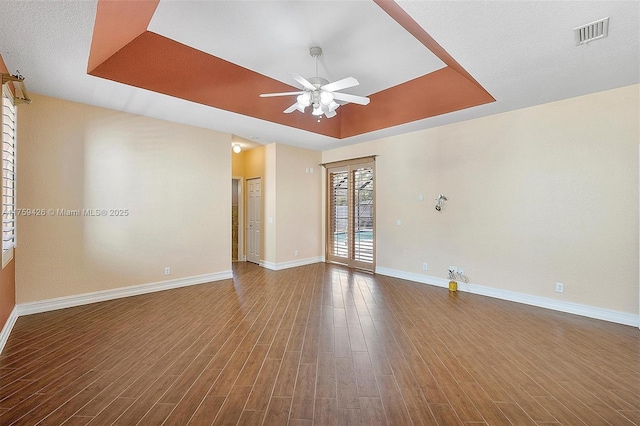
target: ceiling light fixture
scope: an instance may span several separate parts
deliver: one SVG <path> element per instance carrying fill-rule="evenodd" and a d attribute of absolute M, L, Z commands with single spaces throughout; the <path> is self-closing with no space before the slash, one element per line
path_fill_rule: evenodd
<path fill-rule="evenodd" d="M 260 97 L 271 97 L 297 95 L 296 102 L 284 111 L 284 113 L 291 113 L 296 110 L 304 114 L 306 107 L 312 106 L 312 115 L 317 117 L 318 122 L 323 115 L 328 118 L 333 118 L 336 114 L 335 110 L 341 105 L 335 100 L 340 101 L 344 104 L 349 102 L 364 105 L 369 105 L 370 98 L 337 92 L 337 91 L 359 85 L 358 80 L 352 77 L 348 77 L 331 83 L 327 80 L 318 76 L 318 57 L 322 55 L 322 49 L 318 46 L 312 46 L 310 49 L 310 55 L 315 59 L 316 71 L 316 77 L 307 79 L 297 74 L 291 74 L 294 79 L 303 86 L 303 90 L 296 92 L 286 92 L 261 94 Z"/>
<path fill-rule="evenodd" d="M 240 144 L 233 144 L 233 152 L 237 154 L 241 152 L 242 148 L 241 148 Z"/>

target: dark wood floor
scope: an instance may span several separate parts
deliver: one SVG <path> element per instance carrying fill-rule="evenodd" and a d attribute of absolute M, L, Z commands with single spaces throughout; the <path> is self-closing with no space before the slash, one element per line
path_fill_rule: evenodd
<path fill-rule="evenodd" d="M 0 424 L 197 425 L 217 424 L 332 425 L 436 425 L 482 424 L 509 425 L 561 424 L 566 425 L 640 425 L 640 333 L 638 329 L 463 293 L 452 295 L 445 289 L 319 264 L 276 272 L 240 262 L 234 265 L 235 279 L 23 317 L 19 318 L 0 359 Z"/>

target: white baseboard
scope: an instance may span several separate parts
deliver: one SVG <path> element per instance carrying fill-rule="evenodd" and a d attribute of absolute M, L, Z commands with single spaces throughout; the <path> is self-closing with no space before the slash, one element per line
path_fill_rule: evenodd
<path fill-rule="evenodd" d="M 268 269 L 276 271 L 296 267 L 303 266 L 316 263 L 320 263 L 325 261 L 324 256 L 317 256 L 319 257 L 314 257 L 285 262 L 277 263 L 265 261 L 261 261 L 261 266 L 262 266 Z"/>
<path fill-rule="evenodd" d="M 449 280 L 420 274 L 407 272 L 388 268 L 380 267 L 375 267 L 375 273 L 378 274 L 393 277 L 416 282 L 448 288 L 448 284 Z"/>
<path fill-rule="evenodd" d="M 18 317 L 18 310 L 15 305 L 0 333 L 0 354 L 1 354 L 7 341 L 9 336 L 16 321 Z"/>
<path fill-rule="evenodd" d="M 272 262 L 264 261 L 265 260 L 260 260 L 259 265 L 261 267 L 272 270 L 276 270 L 276 263 Z"/>
<path fill-rule="evenodd" d="M 640 327 L 640 315 L 636 315 L 628 313 L 596 307 L 568 302 L 504 290 L 468 283 L 458 283 L 458 290 L 471 293 L 525 304 L 553 310 L 607 321 L 636 327 Z M 436 286 L 448 288 L 448 284 L 449 280 L 420 274 L 412 273 L 381 267 L 376 267 L 376 273 L 378 274 Z"/>
<path fill-rule="evenodd" d="M 16 306 L 18 316 L 33 314 L 71 307 L 143 294 L 177 288 L 233 278 L 232 270 L 215 273 L 202 275 L 132 286 L 62 297 L 40 301 L 19 304 Z"/>

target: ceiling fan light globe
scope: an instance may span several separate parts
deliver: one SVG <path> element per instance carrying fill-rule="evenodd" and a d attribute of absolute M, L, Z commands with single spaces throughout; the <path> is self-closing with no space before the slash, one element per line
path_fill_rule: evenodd
<path fill-rule="evenodd" d="M 330 105 L 332 101 L 333 103 L 334 98 L 333 94 L 330 92 L 326 91 L 322 91 L 320 95 L 320 102 L 324 105 Z"/>
<path fill-rule="evenodd" d="M 332 100 L 330 104 L 328 106 L 329 111 L 334 111 L 341 105 Z"/>
<path fill-rule="evenodd" d="M 305 92 L 297 97 L 297 99 L 298 103 L 304 107 L 310 106 L 311 104 L 311 97 L 309 93 L 307 92 Z"/>
<path fill-rule="evenodd" d="M 323 112 L 319 105 L 315 104 L 312 113 L 315 116 L 320 116 L 324 113 Z"/>

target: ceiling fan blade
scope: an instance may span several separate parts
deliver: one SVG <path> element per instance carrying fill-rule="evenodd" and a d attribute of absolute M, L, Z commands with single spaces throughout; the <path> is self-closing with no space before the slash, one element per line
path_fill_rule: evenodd
<path fill-rule="evenodd" d="M 282 96 L 297 95 L 305 93 L 302 91 L 298 91 L 296 92 L 291 92 L 271 93 L 261 94 L 258 96 L 263 97 L 275 97 Z"/>
<path fill-rule="evenodd" d="M 341 93 L 333 93 L 335 99 L 348 102 L 355 103 L 361 105 L 368 105 L 370 101 L 370 99 L 369 98 L 360 96 Z"/>
<path fill-rule="evenodd" d="M 285 113 L 291 113 L 296 110 L 298 109 L 298 104 L 297 102 L 295 103 L 283 111 Z"/>
<path fill-rule="evenodd" d="M 321 89 L 332 92 L 360 85 L 357 79 L 353 77 L 349 77 L 342 79 L 322 86 Z"/>
<path fill-rule="evenodd" d="M 303 77 L 299 75 L 294 73 L 290 73 L 291 76 L 304 87 L 312 91 L 316 91 L 316 87 L 306 79 Z"/>

